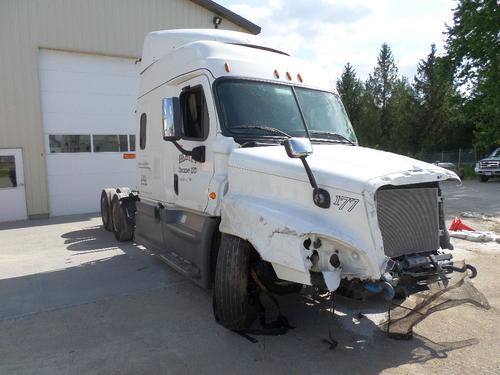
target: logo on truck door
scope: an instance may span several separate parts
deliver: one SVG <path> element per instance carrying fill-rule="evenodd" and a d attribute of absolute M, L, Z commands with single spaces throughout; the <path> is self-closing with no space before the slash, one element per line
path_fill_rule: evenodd
<path fill-rule="evenodd" d="M 359 199 L 348 197 L 346 196 L 336 195 L 335 202 L 334 200 L 333 206 L 337 206 L 339 211 L 346 210 L 348 211 L 346 212 L 350 212 L 355 208 L 359 201 Z"/>
<path fill-rule="evenodd" d="M 179 164 L 177 173 L 187 175 L 192 175 L 197 173 L 198 171 L 195 160 L 193 160 L 191 156 L 180 154 L 178 158 L 178 164 Z M 185 164 L 182 167 L 181 164 Z M 185 179 L 180 179 L 183 180 Z"/>

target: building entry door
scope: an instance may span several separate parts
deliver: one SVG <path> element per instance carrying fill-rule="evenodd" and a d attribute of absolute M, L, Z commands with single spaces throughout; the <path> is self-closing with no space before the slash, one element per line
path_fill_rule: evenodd
<path fill-rule="evenodd" d="M 26 197 L 25 190 L 22 151 L 19 147 L 15 149 L 0 149 L 0 221 L 6 221 L 23 220 L 27 218 Z"/>

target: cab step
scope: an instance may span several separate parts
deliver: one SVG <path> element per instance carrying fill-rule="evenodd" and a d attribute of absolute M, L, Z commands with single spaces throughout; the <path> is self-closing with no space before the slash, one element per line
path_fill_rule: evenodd
<path fill-rule="evenodd" d="M 196 279 L 200 277 L 200 272 L 198 268 L 192 263 L 184 259 L 178 255 L 172 252 L 167 253 L 162 253 L 158 255 L 160 259 L 178 272 L 191 279 Z"/>

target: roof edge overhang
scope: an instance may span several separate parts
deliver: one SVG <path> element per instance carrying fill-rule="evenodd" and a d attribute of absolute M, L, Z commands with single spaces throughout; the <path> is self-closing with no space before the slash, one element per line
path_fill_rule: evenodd
<path fill-rule="evenodd" d="M 189 0 L 192 2 L 213 12 L 228 19 L 228 20 L 252 33 L 252 34 L 257 35 L 261 33 L 261 27 L 255 24 L 243 17 L 235 13 L 221 5 L 211 0 Z"/>

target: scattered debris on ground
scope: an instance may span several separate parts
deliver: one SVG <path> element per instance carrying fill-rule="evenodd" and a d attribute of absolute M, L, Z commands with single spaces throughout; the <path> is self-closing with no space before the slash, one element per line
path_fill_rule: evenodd
<path fill-rule="evenodd" d="M 378 326 L 387 333 L 389 337 L 397 339 L 410 339 L 413 335 L 413 327 L 418 323 L 422 321 L 434 312 L 445 310 L 463 304 L 468 303 L 488 310 L 490 306 L 485 296 L 471 283 L 467 272 L 454 272 L 443 280 L 439 279 L 429 285 L 427 290 L 417 293 L 406 299 L 399 305 L 393 304 L 389 310 L 387 320 Z M 465 266 L 464 261 L 455 265 L 459 268 Z"/>
<path fill-rule="evenodd" d="M 462 220 L 455 216 L 449 228 L 449 233 L 451 237 L 475 242 L 495 242 L 500 243 L 500 235 L 498 235 L 493 231 L 484 231 L 476 230 L 471 227 L 463 222 Z M 474 218 L 479 220 L 488 221 L 496 221 L 496 218 L 479 213 L 469 212 L 465 212 L 460 215 L 463 217 L 467 217 Z"/>

